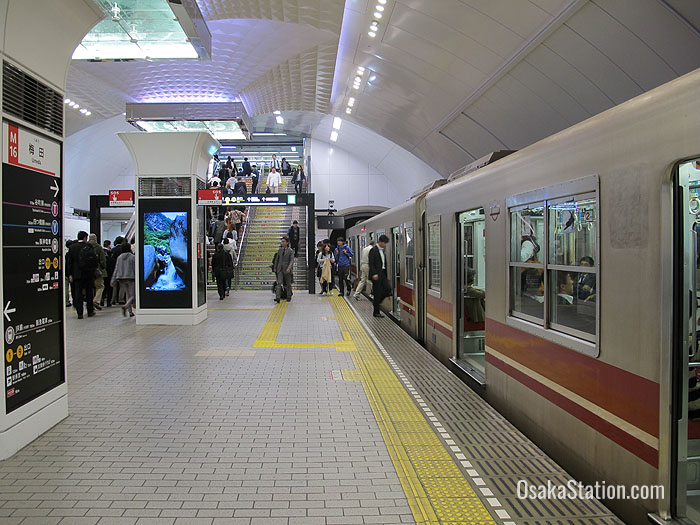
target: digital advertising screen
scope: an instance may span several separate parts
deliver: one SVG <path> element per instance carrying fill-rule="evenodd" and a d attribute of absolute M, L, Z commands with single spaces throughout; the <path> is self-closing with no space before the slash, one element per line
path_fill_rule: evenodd
<path fill-rule="evenodd" d="M 191 220 L 188 200 L 180 199 L 156 199 L 140 201 L 140 220 L 141 242 L 139 247 L 141 258 L 140 278 L 141 296 L 140 308 L 189 308 L 192 304 L 191 275 Z"/>

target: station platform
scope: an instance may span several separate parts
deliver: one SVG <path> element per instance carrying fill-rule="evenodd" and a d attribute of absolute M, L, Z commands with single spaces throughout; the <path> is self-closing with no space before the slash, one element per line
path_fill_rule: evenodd
<path fill-rule="evenodd" d="M 597 500 L 521 500 L 516 497 L 516 482 L 565 484 L 571 477 L 388 318 L 373 319 L 369 302 L 297 292 L 290 303 L 275 304 L 270 292 L 238 291 L 222 302 L 211 293 L 207 321 L 195 327 L 138 326 L 115 307 L 79 321 L 71 308 L 66 321 L 70 417 L 0 465 L 0 524 L 139 524 L 389 524 L 393 523 L 448 524 L 622 524 Z"/>

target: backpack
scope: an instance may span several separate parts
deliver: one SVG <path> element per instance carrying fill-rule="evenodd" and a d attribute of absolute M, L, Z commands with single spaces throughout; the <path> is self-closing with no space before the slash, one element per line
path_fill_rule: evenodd
<path fill-rule="evenodd" d="M 78 260 L 78 265 L 81 271 L 93 271 L 97 269 L 99 265 L 98 257 L 93 245 L 89 243 L 85 243 L 85 246 L 82 247 L 79 253 Z"/>

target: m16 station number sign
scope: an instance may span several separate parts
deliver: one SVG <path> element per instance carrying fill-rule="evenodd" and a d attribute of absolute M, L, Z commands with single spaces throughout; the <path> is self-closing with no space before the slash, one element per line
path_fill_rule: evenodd
<path fill-rule="evenodd" d="M 6 413 L 13 411 L 64 382 L 63 291 L 63 266 L 61 186 L 61 146 L 58 142 L 7 121 L 3 121 L 2 194 L 2 283 L 3 287 L 2 318 L 4 349 L 4 382 Z"/>

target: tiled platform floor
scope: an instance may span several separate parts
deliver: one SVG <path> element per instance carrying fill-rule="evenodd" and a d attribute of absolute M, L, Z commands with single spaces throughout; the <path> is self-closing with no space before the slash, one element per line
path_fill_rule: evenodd
<path fill-rule="evenodd" d="M 69 417 L 0 466 L 0 524 L 20 524 L 254 524 L 415 523 L 420 511 L 441 519 L 418 519 L 424 523 L 466 523 L 453 512 L 468 499 L 435 498 L 450 488 L 438 480 L 416 482 L 415 471 L 423 469 L 422 475 L 437 476 L 424 457 L 392 441 L 398 434 L 387 431 L 389 416 L 378 411 L 377 396 L 401 400 L 407 394 L 341 298 L 327 299 L 298 292 L 291 303 L 275 309 L 270 292 L 237 292 L 223 302 L 210 297 L 209 319 L 197 327 L 140 327 L 114 309 L 78 322 L 72 309 L 68 318 Z M 450 471 L 450 484 L 472 490 L 462 479 L 465 469 L 443 447 L 431 446 L 423 450 L 446 456 L 442 472 Z M 411 405 L 399 416 L 408 432 L 416 432 L 415 407 Z M 503 522 L 491 511 L 492 521 L 477 501 L 485 523 Z M 432 492 L 434 502 L 415 496 Z M 415 455 L 402 459 L 396 452 L 402 450 Z"/>

